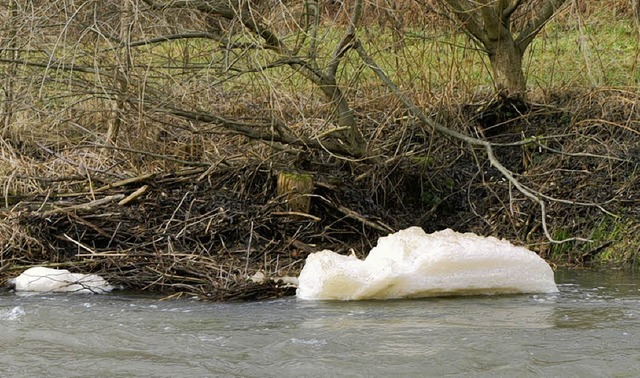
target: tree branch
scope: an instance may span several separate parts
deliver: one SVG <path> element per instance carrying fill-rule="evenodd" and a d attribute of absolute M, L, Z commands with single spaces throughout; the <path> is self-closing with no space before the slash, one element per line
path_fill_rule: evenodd
<path fill-rule="evenodd" d="M 508 20 L 511 16 L 517 9 L 522 3 L 522 0 L 514 0 L 511 4 L 503 8 L 502 14 L 502 18 L 504 21 Z"/>
<path fill-rule="evenodd" d="M 184 8 L 195 9 L 204 13 L 218 15 L 229 20 L 237 19 L 241 21 L 244 26 L 252 32 L 264 39 L 267 44 L 267 48 L 276 50 L 281 53 L 287 53 L 286 47 L 275 34 L 261 24 L 255 17 L 241 14 L 238 10 L 243 2 L 236 0 L 221 1 L 187 0 L 173 0 L 169 2 L 158 2 L 154 0 L 141 0 L 146 4 L 153 9 L 157 9 L 164 10 L 174 8 Z"/>
<path fill-rule="evenodd" d="M 317 67 L 317 48 L 319 23 L 320 9 L 320 5 L 318 0 L 306 0 L 305 3 L 307 17 L 309 24 L 308 33 L 310 37 L 308 53 L 308 56 L 310 60 L 310 64 L 314 67 Z M 312 21 L 308 20 L 312 18 Z"/>
<path fill-rule="evenodd" d="M 166 106 L 155 109 L 157 111 L 176 116 L 181 118 L 224 127 L 227 133 L 241 135 L 254 140 L 259 140 L 267 142 L 276 142 L 294 146 L 307 147 L 326 150 L 333 153 L 349 156 L 358 157 L 353 152 L 341 144 L 330 140 L 322 141 L 317 138 L 309 138 L 293 135 L 286 126 L 278 121 L 273 119 L 260 123 L 251 123 L 234 121 L 218 116 L 212 114 L 185 110 Z"/>
<path fill-rule="evenodd" d="M 339 64 L 344 56 L 353 46 L 352 42 L 355 39 L 356 27 L 361 16 L 362 10 L 363 0 L 356 0 L 354 6 L 350 23 L 346 31 L 341 40 L 336 47 L 333 53 L 331 60 L 328 65 L 327 71 L 327 75 L 335 78 Z"/>
<path fill-rule="evenodd" d="M 263 25 L 253 12 L 240 12 L 240 8 L 245 2 L 240 0 L 214 1 L 192 0 L 177 0 L 169 2 L 160 2 L 153 0 L 141 0 L 154 9 L 183 8 L 196 9 L 203 12 L 217 14 L 229 19 L 239 20 L 248 30 L 264 39 L 267 44 L 266 48 L 270 49 L 285 57 L 285 61 L 309 80 L 318 86 L 325 96 L 333 105 L 339 126 L 349 126 L 349 132 L 343 134 L 347 140 L 346 147 L 339 150 L 351 149 L 347 155 L 356 155 L 360 156 L 364 154 L 364 143 L 357 127 L 353 113 L 340 89 L 336 84 L 335 71 L 348 46 L 340 46 L 332 61 L 326 74 L 315 67 L 313 55 L 310 62 L 291 57 L 291 52 L 283 42 L 272 32 Z M 356 0 L 355 11 L 347 35 L 343 40 L 347 43 L 349 34 L 355 34 L 355 28 L 354 23 L 360 16 L 363 0 Z M 339 139 L 335 139 L 336 144 L 339 144 Z"/>
<path fill-rule="evenodd" d="M 488 42 L 486 34 L 483 29 L 478 23 L 474 17 L 472 10 L 466 9 L 462 6 L 460 1 L 454 0 L 442 0 L 451 8 L 456 16 L 463 24 L 466 31 L 475 39 L 480 42 L 484 45 Z"/>
<path fill-rule="evenodd" d="M 141 0 L 152 9 L 160 10 L 164 10 L 172 8 L 186 8 L 195 9 L 205 13 L 216 14 L 226 18 L 230 19 L 235 17 L 235 12 L 226 4 L 230 2 L 195 0 L 173 0 L 169 2 L 158 2 L 154 0 Z"/>
<path fill-rule="evenodd" d="M 499 39 L 504 34 L 503 32 L 504 26 L 502 20 L 502 9 L 501 7 L 504 0 L 500 0 L 494 5 L 486 4 L 480 7 L 480 12 L 482 16 L 484 25 L 484 29 L 488 40 L 494 42 Z"/>
<path fill-rule="evenodd" d="M 542 29 L 542 28 L 556 12 L 567 0 L 549 0 L 543 4 L 542 4 L 535 16 L 520 32 L 515 41 L 516 45 L 520 48 L 521 51 L 525 51 L 528 46 Z"/>
<path fill-rule="evenodd" d="M 302 26 L 298 29 L 295 43 L 293 48 L 291 52 L 292 55 L 297 55 L 302 48 L 309 34 L 310 29 L 312 25 L 310 12 L 312 11 L 310 8 L 309 1 L 305 1 L 305 10 L 306 11 L 302 12 L 300 23 Z"/>
<path fill-rule="evenodd" d="M 98 70 L 92 67 L 82 66 L 70 63 L 61 62 L 51 57 L 47 63 L 35 62 L 19 59 L 10 59 L 0 58 L 0 63 L 19 64 L 25 66 L 44 68 L 46 69 L 55 68 L 56 70 L 74 72 L 80 72 L 84 73 L 99 74 Z"/>
<path fill-rule="evenodd" d="M 214 33 L 204 32 L 188 32 L 184 33 L 165 35 L 138 41 L 134 41 L 129 44 L 130 47 L 135 47 L 154 44 L 166 42 L 174 40 L 189 39 L 208 39 L 213 40 L 220 43 L 221 46 L 226 46 L 228 43 L 228 41 L 219 35 Z M 120 47 L 115 47 L 107 50 L 108 51 L 114 50 Z"/>

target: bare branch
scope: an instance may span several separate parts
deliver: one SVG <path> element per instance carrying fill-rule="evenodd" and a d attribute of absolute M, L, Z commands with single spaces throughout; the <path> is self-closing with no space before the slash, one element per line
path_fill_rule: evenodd
<path fill-rule="evenodd" d="M 311 63 L 314 67 L 317 67 L 317 36 L 319 25 L 320 4 L 319 4 L 318 0 L 309 0 L 305 2 L 306 11 L 306 15 L 308 24 L 310 38 L 309 51 L 308 55 Z"/>
<path fill-rule="evenodd" d="M 184 8 L 195 9 L 204 13 L 217 15 L 230 20 L 235 19 L 239 19 L 245 27 L 255 34 L 264 39 L 267 44 L 267 48 L 276 50 L 281 53 L 287 53 L 288 51 L 286 47 L 275 34 L 261 24 L 260 20 L 256 19 L 254 15 L 248 15 L 242 14 L 238 11 L 242 2 L 238 0 L 220 1 L 186 0 L 177 0 L 164 3 L 151 0 L 141 0 L 153 9 L 159 9 Z"/>
<path fill-rule="evenodd" d="M 311 19 L 309 2 L 305 2 L 305 11 L 302 13 L 300 23 L 302 25 L 298 31 L 296 41 L 293 48 L 291 52 L 292 55 L 297 55 L 300 51 L 305 43 L 311 27 L 312 27 L 312 23 Z"/>
<path fill-rule="evenodd" d="M 159 2 L 152 0 L 141 0 L 146 4 L 153 9 L 162 10 L 173 8 L 186 8 L 195 9 L 207 13 L 216 14 L 228 19 L 232 19 L 236 15 L 232 8 L 229 7 L 226 2 L 218 1 L 190 0 L 176 0 L 164 3 L 165 2 Z"/>
<path fill-rule="evenodd" d="M 274 119 L 258 121 L 254 123 L 240 122 L 211 114 L 168 107 L 159 107 L 155 110 L 177 116 L 184 119 L 202 122 L 223 127 L 228 133 L 242 135 L 252 139 L 268 142 L 276 142 L 294 146 L 309 147 L 326 150 L 333 153 L 350 156 L 355 156 L 352 151 L 341 144 L 330 140 L 322 141 L 317 138 L 312 139 L 303 137 L 294 136 L 284 124 Z"/>
<path fill-rule="evenodd" d="M 10 59 L 0 58 L 0 63 L 17 64 L 34 67 L 45 68 L 49 69 L 53 67 L 57 70 L 73 72 L 89 73 L 93 74 L 97 74 L 99 71 L 92 67 L 82 66 L 75 64 L 71 64 L 63 62 L 58 61 L 51 57 L 51 59 L 46 63 L 29 61 L 20 59 Z"/>
<path fill-rule="evenodd" d="M 160 43 L 176 40 L 189 39 L 208 39 L 216 41 L 220 43 L 223 47 L 227 45 L 228 41 L 219 35 L 214 33 L 204 32 L 187 32 L 185 33 L 180 33 L 160 36 L 143 40 L 138 41 L 134 41 L 129 44 L 129 47 L 135 47 Z M 115 50 L 121 47 L 115 47 L 107 50 L 108 51 Z"/>
<path fill-rule="evenodd" d="M 363 1 L 361 0 L 356 0 L 354 6 L 350 23 L 346 31 L 341 40 L 336 47 L 333 53 L 332 59 L 328 65 L 327 71 L 327 75 L 335 78 L 338 67 L 340 62 L 344 56 L 353 46 L 353 41 L 355 37 L 356 26 L 358 23 L 361 16 Z"/>
<path fill-rule="evenodd" d="M 359 19 L 362 7 L 362 0 L 357 0 L 354 9 L 354 13 L 352 17 L 352 24 L 349 28 L 330 63 L 326 74 L 315 67 L 314 46 L 310 52 L 310 60 L 306 61 L 295 59 L 286 60 L 289 65 L 319 87 L 325 96 L 334 106 L 336 116 L 340 126 L 349 126 L 349 131 L 346 136 L 348 140 L 347 145 L 354 149 L 350 154 L 362 155 L 364 151 L 362 139 L 359 133 L 353 113 L 342 92 L 337 85 L 335 75 L 339 62 L 349 48 L 349 43 L 355 32 L 355 23 Z M 181 0 L 163 3 L 152 0 L 142 0 L 147 4 L 156 9 L 179 8 L 191 8 L 207 13 L 218 14 L 225 18 L 240 20 L 248 30 L 264 39 L 268 45 L 264 47 L 273 50 L 286 57 L 291 57 L 291 50 L 271 31 L 262 25 L 261 21 L 253 12 L 239 12 L 242 2 L 237 0 L 225 2 L 219 1 Z M 314 17 L 314 23 L 318 22 L 317 4 L 316 4 Z"/>
<path fill-rule="evenodd" d="M 542 29 L 542 28 L 566 1 L 567 0 L 549 0 L 540 6 L 541 7 L 533 19 L 519 34 L 515 42 L 521 51 L 525 51 L 528 46 Z"/>
<path fill-rule="evenodd" d="M 478 23 L 474 17 L 471 9 L 466 9 L 462 6 L 460 1 L 454 0 L 443 0 L 451 8 L 458 19 L 462 22 L 464 26 L 466 31 L 474 38 L 481 42 L 482 44 L 486 44 L 488 42 L 486 34 L 482 27 Z"/>
<path fill-rule="evenodd" d="M 513 2 L 505 7 L 502 8 L 502 17 L 503 21 L 504 21 L 508 20 L 511 16 L 518 8 L 522 3 L 522 0 L 513 0 Z"/>
<path fill-rule="evenodd" d="M 508 32 L 505 28 L 502 21 L 501 13 L 502 8 L 500 8 L 503 1 L 504 0 L 500 0 L 493 6 L 486 4 L 480 7 L 480 12 L 483 18 L 484 28 L 487 38 L 489 42 L 501 39 L 501 37 L 504 31 Z"/>

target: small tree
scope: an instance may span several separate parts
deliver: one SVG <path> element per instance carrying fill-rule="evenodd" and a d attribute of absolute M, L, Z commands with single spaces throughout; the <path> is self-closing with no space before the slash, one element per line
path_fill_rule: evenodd
<path fill-rule="evenodd" d="M 268 13 L 269 4 L 261 4 L 237 0 L 182 0 L 178 1 L 156 0 L 142 0 L 151 10 L 162 11 L 185 9 L 195 10 L 205 15 L 236 23 L 242 26 L 245 31 L 254 37 L 252 43 L 235 43 L 240 49 L 230 46 L 235 44 L 227 42 L 228 50 L 258 50 L 275 54 L 270 62 L 258 70 L 264 70 L 281 66 L 288 66 L 318 88 L 333 108 L 332 115 L 337 124 L 337 128 L 325 134 L 329 140 L 321 142 L 311 140 L 295 141 L 288 136 L 279 135 L 281 141 L 287 143 L 295 142 L 307 145 L 316 144 L 324 149 L 354 156 L 362 156 L 366 149 L 365 142 L 356 123 L 356 119 L 344 93 L 337 82 L 337 76 L 340 65 L 346 53 L 353 47 L 352 42 L 355 32 L 355 25 L 360 17 L 363 6 L 363 0 L 354 0 L 351 19 L 328 62 L 322 67 L 317 58 L 317 36 L 321 5 L 319 0 L 305 0 L 304 5 L 304 14 L 297 28 L 298 37 L 294 43 L 282 39 L 268 23 L 261 13 Z M 273 135 L 242 131 L 242 134 L 259 139 L 275 140 Z M 308 54 L 301 54 L 303 46 L 308 39 Z M 286 133 L 284 128 L 280 128 L 280 134 Z"/>
<path fill-rule="evenodd" d="M 489 58 L 493 73 L 493 79 L 497 89 L 508 96 L 523 97 L 526 90 L 526 79 L 523 72 L 522 65 L 523 56 L 527 48 L 546 23 L 567 0 L 533 0 L 529 1 L 515 0 L 440 0 L 448 7 L 462 24 L 465 30 L 480 47 L 485 51 Z M 516 10 L 519 16 L 518 22 L 514 22 Z"/>

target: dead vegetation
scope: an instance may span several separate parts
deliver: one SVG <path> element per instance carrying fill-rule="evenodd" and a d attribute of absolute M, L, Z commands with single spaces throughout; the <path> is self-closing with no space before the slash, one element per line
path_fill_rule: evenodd
<path fill-rule="evenodd" d="M 2 252 L 3 275 L 10 276 L 30 265 L 62 266 L 99 273 L 113 284 L 133 289 L 186 294 L 221 300 L 291 293 L 292 288 L 275 285 L 257 285 L 247 278 L 262 270 L 268 277 L 296 276 L 307 254 L 328 246 L 341 250 L 363 243 L 362 236 L 376 236 L 362 225 L 381 229 L 385 226 L 374 219 L 368 219 L 341 203 L 335 183 L 316 181 L 313 210 L 309 213 L 291 212 L 285 195 L 276 196 L 276 172 L 269 162 L 243 160 L 203 167 L 187 168 L 170 173 L 147 174 L 109 183 L 86 179 L 81 183 L 87 186 L 96 185 L 94 189 L 70 193 L 49 191 L 25 196 L 6 196 L 6 202 L 18 202 L 6 208 L 0 237 L 5 241 Z M 58 181 L 78 182 L 76 177 L 60 177 Z M 357 248 L 363 252 L 369 246 Z"/>
<path fill-rule="evenodd" d="M 99 273 L 113 284 L 132 289 L 221 300 L 259 298 L 290 294 L 293 289 L 276 278 L 297 275 L 307 254 L 324 248 L 364 256 L 380 236 L 415 224 L 430 232 L 445 228 L 503 237 L 527 246 L 556 263 L 633 262 L 638 250 L 638 177 L 640 118 L 638 87 L 573 90 L 547 88 L 532 91 L 527 103 L 501 102 L 466 81 L 464 65 L 476 65 L 468 44 L 457 51 L 448 42 L 421 50 L 422 37 L 403 38 L 404 27 L 438 19 L 438 9 L 433 2 L 364 2 L 362 38 L 373 57 L 394 71 L 404 93 L 422 112 L 450 131 L 491 144 L 495 157 L 515 179 L 507 181 L 482 146 L 439 132 L 412 111 L 400 97 L 376 80 L 355 51 L 354 35 L 348 28 L 354 12 L 342 1 L 323 8 L 322 24 L 299 25 L 305 10 L 276 0 L 273 7 L 256 8 L 256 15 L 268 15 L 260 25 L 235 13 L 222 17 L 195 9 L 170 10 L 148 0 L 155 8 L 130 9 L 131 1 L 105 1 L 108 12 L 93 12 L 104 3 L 89 0 L 69 18 L 61 2 L 36 2 L 31 26 L 9 21 L 1 32 L 15 47 L 0 51 L 0 69 L 6 74 L 0 141 L 0 175 L 3 205 L 0 214 L 0 282 L 33 265 L 59 266 L 88 273 Z M 296 197 L 278 187 L 278 176 L 284 172 L 290 180 L 305 176 L 304 200 L 292 207 L 288 201 Z M 440 71 L 426 72 L 409 64 L 431 59 L 437 53 Z M 20 21 L 21 2 L 10 1 L 1 16 Z M 259 271 L 274 279 L 260 284 L 249 279 Z M 514 180 L 525 186 L 545 208 L 514 186 Z M 42 30 L 57 30 L 60 41 L 41 35 Z M 545 218 L 551 238 L 565 243 L 550 243 L 543 226 Z M 442 24 L 430 27 L 453 32 Z M 594 9 L 579 9 L 585 16 Z M 616 5 L 624 15 L 629 9 Z M 428 77 L 442 75 L 435 83 Z"/>
<path fill-rule="evenodd" d="M 525 185 L 543 194 L 549 203 L 547 212 L 555 237 L 581 235 L 594 240 L 560 248 L 546 242 L 540 226 L 540 209 L 512 187 L 482 158 L 483 150 L 470 149 L 456 141 L 432 135 L 405 120 L 386 127 L 383 135 L 373 121 L 366 135 L 379 152 L 375 159 L 347 162 L 335 158 L 323 151 L 309 150 L 300 156 L 275 155 L 265 160 L 244 157 L 211 163 L 181 164 L 179 169 L 134 175 L 123 171 L 124 179 L 98 174 L 76 175 L 77 165 L 86 165 L 86 172 L 98 172 L 122 159 L 78 147 L 63 158 L 42 150 L 41 164 L 51 171 L 30 177 L 42 189 L 26 194 L 6 194 L 1 232 L 3 277 L 8 277 L 31 265 L 60 266 L 104 275 L 111 283 L 133 289 L 193 295 L 217 300 L 256 298 L 289 294 L 294 289 L 272 282 L 262 286 L 247 279 L 260 270 L 270 277 L 297 276 L 307 254 L 325 248 L 365 255 L 379 236 L 411 225 L 419 225 L 429 231 L 450 227 L 459 230 L 503 237 L 528 246 L 557 263 L 587 263 L 612 246 L 625 249 L 628 259 L 636 255 L 638 246 L 624 244 L 638 238 L 638 162 L 640 120 L 637 93 L 616 89 L 567 94 L 544 105 L 533 104 L 527 112 L 504 122 L 516 123 L 513 134 L 503 133 L 489 138 L 496 144 L 497 154 Z M 312 174 L 315 182 L 309 213 L 290 212 L 285 195 L 277 196 L 277 173 L 291 169 Z M 464 120 L 469 133 L 482 131 L 478 110 L 467 106 L 440 112 L 456 123 Z M 624 217 L 624 235 L 615 235 L 618 217 Z M 360 114 L 371 121 L 372 114 Z M 526 139 L 528 144 L 512 144 Z"/>

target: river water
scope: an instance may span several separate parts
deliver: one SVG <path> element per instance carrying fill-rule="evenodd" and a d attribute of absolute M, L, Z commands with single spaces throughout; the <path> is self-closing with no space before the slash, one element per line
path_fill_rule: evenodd
<path fill-rule="evenodd" d="M 106 295 L 43 294 L 33 295 L 0 294 L 0 377 L 187 377 L 385 376 L 572 377 L 640 377 L 640 288 L 637 277 L 626 271 L 565 271 L 555 273 L 561 293 L 548 295 L 526 295 L 355 302 L 307 302 L 293 298 L 247 303 L 210 303 L 193 300 L 162 301 L 158 298 L 117 293 Z"/>

